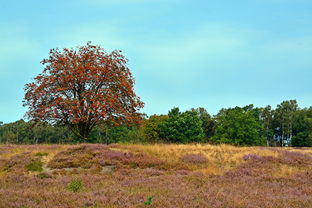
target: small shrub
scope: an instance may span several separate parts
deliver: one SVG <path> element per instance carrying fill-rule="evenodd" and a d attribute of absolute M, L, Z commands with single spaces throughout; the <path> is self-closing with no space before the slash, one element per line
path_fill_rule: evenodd
<path fill-rule="evenodd" d="M 195 163 L 193 164 L 203 163 L 207 162 L 207 159 L 203 156 L 199 154 L 187 154 L 189 155 L 185 155 L 182 157 L 181 158 L 182 161 L 188 163 Z"/>
<path fill-rule="evenodd" d="M 42 165 L 43 167 L 43 163 L 41 161 L 37 160 L 36 160 L 34 161 L 33 161 L 26 165 L 25 167 L 28 171 L 37 172 L 41 172 L 43 170 Z"/>
<path fill-rule="evenodd" d="M 79 189 L 80 191 L 83 185 L 81 181 L 77 179 L 73 179 L 68 183 L 67 188 L 68 190 L 75 193 L 79 191 Z"/>
<path fill-rule="evenodd" d="M 149 196 L 145 202 L 144 201 L 144 205 L 151 205 L 152 201 L 154 197 L 153 196 Z"/>
<path fill-rule="evenodd" d="M 34 156 L 39 157 L 47 156 L 49 154 L 45 152 L 38 152 L 34 154 Z"/>

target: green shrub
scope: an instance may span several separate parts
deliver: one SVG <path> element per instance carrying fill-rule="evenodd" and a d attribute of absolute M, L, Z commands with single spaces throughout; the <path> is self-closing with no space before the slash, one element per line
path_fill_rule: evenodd
<path fill-rule="evenodd" d="M 37 160 L 36 160 L 34 161 L 33 161 L 26 165 L 25 167 L 28 171 L 37 172 L 41 172 L 43 170 L 42 165 L 43 167 L 43 163 L 41 161 Z"/>
<path fill-rule="evenodd" d="M 154 197 L 153 196 L 149 196 L 145 202 L 144 201 L 144 205 L 151 205 L 152 201 L 152 200 Z"/>
<path fill-rule="evenodd" d="M 47 156 L 49 154 L 45 152 L 44 153 L 42 152 L 38 152 L 34 154 L 34 156 L 39 157 Z"/>
<path fill-rule="evenodd" d="M 67 188 L 68 190 L 72 192 L 76 192 L 75 193 L 82 189 L 83 185 L 83 184 L 80 180 L 76 179 L 73 179 L 68 183 Z"/>

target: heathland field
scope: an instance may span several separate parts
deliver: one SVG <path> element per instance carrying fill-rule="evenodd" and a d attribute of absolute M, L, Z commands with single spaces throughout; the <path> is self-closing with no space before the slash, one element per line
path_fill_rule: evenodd
<path fill-rule="evenodd" d="M 174 208 L 213 207 L 235 207 L 239 208 L 268 207 L 276 208 L 287 207 L 312 207 L 312 149 L 249 147 L 236 147 L 225 145 L 216 146 L 195 144 L 191 145 L 160 144 L 150 145 L 131 145 L 115 144 L 111 145 L 89 144 L 79 145 L 0 145 L 0 208 L 51 208 L 102 207 L 119 208 L 134 207 Z"/>

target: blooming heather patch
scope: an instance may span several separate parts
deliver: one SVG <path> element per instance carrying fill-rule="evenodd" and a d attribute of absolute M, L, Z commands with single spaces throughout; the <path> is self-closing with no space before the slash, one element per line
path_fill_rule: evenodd
<path fill-rule="evenodd" d="M 146 168 L 160 166 L 163 162 L 155 157 L 149 156 L 143 153 L 119 152 L 121 151 L 112 150 L 106 145 L 80 145 L 82 146 L 75 147 L 59 153 L 49 162 L 47 167 L 54 169 L 76 168 L 80 168 L 89 169 L 94 166 L 102 166 L 113 165 L 120 168 L 124 166 L 135 168 Z"/>
<path fill-rule="evenodd" d="M 312 169 L 308 158 L 304 153 L 300 154 L 289 153 L 274 149 L 272 155 L 278 153 L 278 157 L 271 156 L 270 152 L 262 154 L 253 148 L 244 148 L 241 153 L 235 147 L 233 151 L 242 162 L 228 169 L 222 166 L 228 165 L 228 161 L 223 163 L 221 159 L 219 165 L 228 170 L 222 175 L 211 175 L 201 171 L 205 164 L 210 165 L 213 156 L 223 159 L 218 153 L 224 151 L 223 147 L 216 146 L 215 151 L 209 146 L 211 155 L 208 159 L 209 163 L 190 163 L 181 161 L 182 156 L 190 154 L 203 155 L 207 157 L 207 153 L 203 151 L 184 151 L 188 146 L 176 147 L 174 151 L 178 152 L 174 159 L 185 165 L 193 168 L 184 170 L 173 167 L 169 169 L 160 169 L 163 165 L 163 158 L 158 158 L 149 152 L 139 151 L 131 145 L 125 147 L 123 152 L 122 146 L 91 145 L 61 146 L 50 149 L 50 146 L 30 146 L 14 146 L 13 149 L 20 148 L 15 155 L 0 159 L 4 161 L 1 165 L 7 167 L 6 174 L 0 177 L 0 208 L 20 208 L 24 207 L 39 208 L 43 207 L 50 208 L 60 207 L 65 208 L 107 207 L 122 208 L 158 207 L 167 208 L 175 207 L 180 208 L 198 207 L 203 208 L 209 207 L 218 208 L 259 208 L 299 208 L 312 207 Z M 92 167 L 83 171 L 77 168 L 78 171 L 69 171 L 65 174 L 52 174 L 43 172 L 39 174 L 30 173 L 25 168 L 26 164 L 41 157 L 34 156 L 36 152 L 56 153 L 55 159 L 62 157 L 75 164 L 85 160 L 81 159 L 74 161 L 76 157 L 80 158 L 81 155 L 91 155 L 87 162 L 92 163 Z M 91 171 L 94 165 L 105 163 L 115 163 L 109 167 L 116 167 L 112 172 Z M 286 175 L 277 175 L 273 173 L 281 172 L 281 168 L 296 168 L 296 172 Z M 155 163 L 154 159 L 161 160 L 160 164 Z M 135 169 L 131 164 L 136 162 Z M 47 161 L 42 160 L 45 166 Z M 152 163 L 154 167 L 147 166 Z M 78 183 L 72 182 L 74 178 Z M 194 147 L 190 144 L 190 149 Z M 147 200 L 152 196 L 152 200 Z"/>
<path fill-rule="evenodd" d="M 207 159 L 203 156 L 199 154 L 188 154 L 183 156 L 182 155 L 181 159 L 183 162 L 188 163 L 196 164 L 205 163 L 207 162 Z"/>
<path fill-rule="evenodd" d="M 312 156 L 298 152 L 286 151 L 281 151 L 281 153 L 280 162 L 285 164 L 296 165 L 312 165 Z"/>
<path fill-rule="evenodd" d="M 8 159 L 4 160 L 3 165 L 0 166 L 2 166 L 2 170 L 5 171 L 9 172 L 13 172 L 18 173 L 16 172 L 21 172 L 21 173 L 25 171 L 25 166 L 32 162 L 32 160 L 31 156 L 29 152 L 23 152 L 25 153 L 18 154 L 13 156 Z"/>

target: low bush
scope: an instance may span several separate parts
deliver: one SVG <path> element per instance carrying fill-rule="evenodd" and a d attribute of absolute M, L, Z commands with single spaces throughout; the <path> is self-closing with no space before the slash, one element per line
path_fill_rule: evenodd
<path fill-rule="evenodd" d="M 83 186 L 83 185 L 82 181 L 81 181 L 77 179 L 73 179 L 68 183 L 67 188 L 68 190 L 75 193 L 81 190 Z"/>
<path fill-rule="evenodd" d="M 47 156 L 49 154 L 45 152 L 38 152 L 34 154 L 34 156 L 39 157 Z"/>
<path fill-rule="evenodd" d="M 28 171 L 37 172 L 41 172 L 43 170 L 42 165 L 43 167 L 43 163 L 41 161 L 37 160 L 34 160 L 36 161 L 33 161 L 27 164 L 25 167 Z"/>

